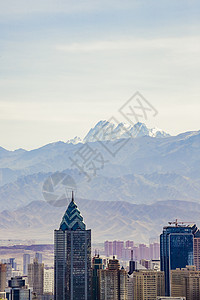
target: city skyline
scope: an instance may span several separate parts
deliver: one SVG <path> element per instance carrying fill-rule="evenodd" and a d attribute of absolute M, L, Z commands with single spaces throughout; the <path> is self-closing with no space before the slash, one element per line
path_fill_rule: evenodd
<path fill-rule="evenodd" d="M 200 84 L 200 0 L 78 0 L 74 1 L 66 0 L 0 0 L 0 206 L 0 300 L 200 300 L 200 130 Z"/>
<path fill-rule="evenodd" d="M 109 296 L 113 300 L 119 299 L 122 300 L 138 300 L 155 299 L 162 296 L 181 297 L 187 296 L 187 300 L 198 300 L 200 296 L 199 245 L 199 230 L 196 225 L 176 220 L 168 222 L 168 225 L 163 227 L 163 233 L 161 233 L 161 239 L 160 250 L 161 258 L 159 259 L 158 249 L 159 245 L 155 239 L 150 239 L 149 246 L 141 244 L 137 247 L 133 240 L 122 241 L 118 240 L 104 242 L 104 251 L 94 250 L 91 253 L 91 230 L 86 230 L 86 226 L 74 200 L 73 192 L 72 199 L 61 221 L 59 230 L 55 230 L 55 266 L 54 271 L 55 277 L 55 300 L 82 299 L 102 300 Z M 21 300 L 22 294 L 28 300 L 35 294 L 35 299 L 40 300 L 53 300 L 53 267 L 45 265 L 42 260 L 43 254 L 37 251 L 31 263 L 29 254 L 23 254 L 23 267 L 22 272 L 28 265 L 28 276 L 24 277 L 18 268 L 18 263 L 13 256 L 7 260 L 1 260 L 0 269 L 1 286 L 0 291 L 3 295 L 5 289 L 8 300 L 12 294 L 21 295 L 17 299 Z M 168 290 L 168 280 L 170 280 L 170 290 Z M 128 255 L 123 250 L 129 250 Z"/>

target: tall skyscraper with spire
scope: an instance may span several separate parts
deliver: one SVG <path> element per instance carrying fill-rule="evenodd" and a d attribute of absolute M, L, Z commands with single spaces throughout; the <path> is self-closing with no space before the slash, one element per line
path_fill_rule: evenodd
<path fill-rule="evenodd" d="M 72 192 L 72 199 L 64 215 L 58 230 L 55 230 L 54 237 L 54 250 L 55 260 L 54 264 L 55 272 L 54 276 L 55 284 L 55 300 L 91 300 L 91 230 L 86 230 L 86 226 L 74 200 L 74 196 Z"/>

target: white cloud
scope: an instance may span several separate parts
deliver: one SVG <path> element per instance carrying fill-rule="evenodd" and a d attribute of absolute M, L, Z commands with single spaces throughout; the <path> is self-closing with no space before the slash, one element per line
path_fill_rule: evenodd
<path fill-rule="evenodd" d="M 161 49 L 172 50 L 178 52 L 184 52 L 199 53 L 200 49 L 200 36 L 187 36 L 189 37 L 171 38 L 166 38 L 144 39 L 136 38 L 132 39 L 128 39 L 108 40 L 94 41 L 75 43 L 64 44 L 56 45 L 56 49 L 60 51 L 69 52 L 84 52 L 107 51 L 133 50 L 147 51 L 150 50 L 163 50 Z"/>

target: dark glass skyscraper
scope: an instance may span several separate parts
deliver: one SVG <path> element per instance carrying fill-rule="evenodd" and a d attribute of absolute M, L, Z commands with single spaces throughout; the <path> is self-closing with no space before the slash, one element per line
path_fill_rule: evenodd
<path fill-rule="evenodd" d="M 72 200 L 67 209 L 63 217 L 59 230 L 55 230 L 54 242 L 55 268 L 55 300 L 91 300 L 91 230 L 87 230 L 82 217 L 79 211 L 72 195 Z"/>
<path fill-rule="evenodd" d="M 98 274 L 98 270 L 102 270 L 103 268 L 103 264 L 102 259 L 98 256 L 93 257 L 92 264 L 92 300 L 99 300 L 100 298 L 99 278 Z"/>
<path fill-rule="evenodd" d="M 161 271 L 165 271 L 165 292 L 166 296 L 170 296 L 170 270 L 174 270 L 177 268 L 183 268 L 187 265 L 193 265 L 193 247 L 194 233 L 198 230 L 195 224 L 186 226 L 187 225 L 179 225 L 178 222 L 175 222 L 175 226 L 167 226 L 163 228 L 163 232 L 160 236 L 160 249 Z"/>

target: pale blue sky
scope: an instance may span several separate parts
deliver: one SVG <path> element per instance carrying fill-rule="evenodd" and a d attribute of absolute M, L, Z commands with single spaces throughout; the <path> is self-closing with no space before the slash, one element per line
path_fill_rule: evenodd
<path fill-rule="evenodd" d="M 0 146 L 10 149 L 22 148 L 31 149 L 53 141 L 70 139 L 77 135 L 83 137 L 92 126 L 101 119 L 108 119 L 113 115 L 122 121 L 124 121 L 117 111 L 134 92 L 139 91 L 155 106 L 159 113 L 155 119 L 149 118 L 147 125 L 156 126 L 172 134 L 176 134 L 183 131 L 200 129 L 200 86 L 199 82 L 200 72 L 200 22 L 199 18 L 200 8 L 199 1 L 187 0 L 94 1 L 11 0 L 4 1 L 0 0 Z"/>

